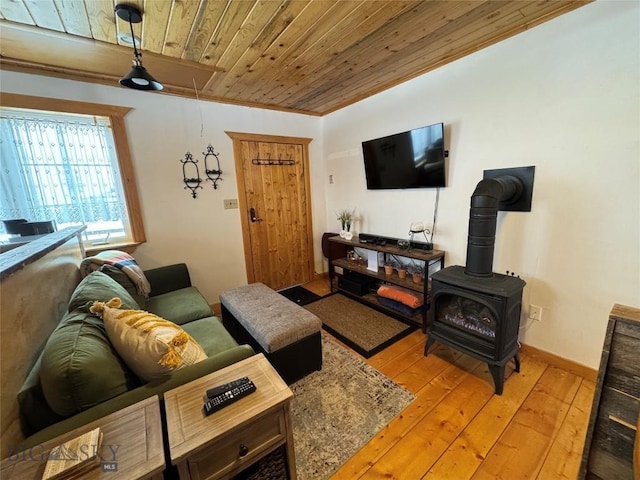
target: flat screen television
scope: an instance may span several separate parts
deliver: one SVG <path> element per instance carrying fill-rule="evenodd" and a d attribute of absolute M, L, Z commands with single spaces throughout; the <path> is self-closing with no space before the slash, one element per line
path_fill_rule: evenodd
<path fill-rule="evenodd" d="M 443 124 L 439 123 L 380 138 L 362 142 L 367 189 L 400 189 L 445 187 L 445 158 L 447 154 L 444 148 L 444 131 Z"/>

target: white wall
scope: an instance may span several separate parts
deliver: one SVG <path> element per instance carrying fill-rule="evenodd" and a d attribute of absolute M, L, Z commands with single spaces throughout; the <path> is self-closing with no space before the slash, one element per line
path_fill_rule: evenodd
<path fill-rule="evenodd" d="M 219 303 L 219 294 L 227 289 L 247 283 L 239 209 L 223 210 L 223 199 L 238 198 L 232 141 L 224 132 L 230 131 L 314 138 L 310 145 L 311 191 L 315 246 L 315 269 L 321 273 L 323 267 L 320 241 L 326 216 L 322 177 L 317 174 L 318 165 L 322 163 L 321 118 L 186 99 L 172 96 L 126 89 L 118 86 L 110 87 L 3 71 L 0 78 L 2 91 L 23 94 L 132 107 L 126 118 L 126 123 L 148 241 L 137 249 L 134 256 L 143 269 L 179 262 L 187 263 L 194 283 L 211 303 Z M 219 153 L 223 175 L 217 191 L 205 181 L 195 200 L 184 188 L 181 160 L 188 150 L 198 159 L 201 177 L 205 179 L 202 154 L 210 143 Z M 129 67 L 123 64 L 123 73 Z"/>
<path fill-rule="evenodd" d="M 536 165 L 532 212 L 499 213 L 494 272 L 514 271 L 527 281 L 520 339 L 526 343 L 597 369 L 609 312 L 614 303 L 640 306 L 640 107 L 640 2 L 599 1 L 325 117 L 323 139 L 326 159 L 327 223 L 332 230 L 340 228 L 333 213 L 345 207 L 355 207 L 362 218 L 357 231 L 399 237 L 406 235 L 411 221 L 431 222 L 435 200 L 435 190 L 367 191 L 360 142 L 436 122 L 445 122 L 445 144 L 449 151 L 447 188 L 441 190 L 435 244 L 447 252 L 447 264 L 465 264 L 469 200 L 485 169 Z M 529 303 L 544 307 L 542 322 L 532 323 L 526 320 Z"/>
<path fill-rule="evenodd" d="M 411 221 L 432 222 L 436 191 L 366 191 L 360 142 L 432 123 L 445 122 L 446 145 L 449 150 L 448 187 L 441 190 L 435 246 L 447 251 L 447 264 L 465 263 L 469 199 L 484 169 L 536 165 L 532 213 L 499 213 L 494 271 L 515 271 L 528 282 L 523 303 L 543 306 L 543 321 L 532 325 L 523 318 L 522 341 L 597 369 L 608 314 L 614 302 L 640 306 L 640 106 L 639 2 L 600 0 L 388 91 L 322 118 L 181 99 L 164 95 L 7 72 L 0 73 L 2 91 L 134 107 L 126 119 L 148 240 L 135 254 L 144 268 L 184 261 L 189 265 L 194 282 L 212 303 L 226 289 L 246 282 L 239 210 L 222 210 L 222 199 L 238 197 L 231 141 L 223 131 L 233 131 L 311 137 L 310 161 L 316 272 L 324 270 L 319 240 L 323 231 L 340 229 L 334 212 L 355 207 L 360 218 L 355 231 L 400 237 L 406 235 Z M 180 161 L 186 151 L 201 153 L 210 143 L 219 151 L 224 175 L 218 191 L 205 184 L 195 201 L 183 187 Z"/>

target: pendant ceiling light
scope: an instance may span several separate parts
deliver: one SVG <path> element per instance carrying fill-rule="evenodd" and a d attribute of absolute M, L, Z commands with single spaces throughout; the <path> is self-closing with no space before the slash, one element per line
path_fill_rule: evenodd
<path fill-rule="evenodd" d="M 120 84 L 127 87 L 140 90 L 163 90 L 163 85 L 153 78 L 142 65 L 141 56 L 136 47 L 136 38 L 133 32 L 133 23 L 140 23 L 142 20 L 142 15 L 140 10 L 133 5 L 119 4 L 115 8 L 115 12 L 118 17 L 128 22 L 130 26 L 131 36 L 133 43 L 134 52 L 133 67 L 130 72 L 119 81 Z"/>

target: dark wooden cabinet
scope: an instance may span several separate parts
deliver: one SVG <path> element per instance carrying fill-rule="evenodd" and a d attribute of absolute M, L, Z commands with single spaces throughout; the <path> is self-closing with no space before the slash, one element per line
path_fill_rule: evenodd
<path fill-rule="evenodd" d="M 328 259 L 329 263 L 329 271 L 331 268 L 331 260 L 341 258 L 346 258 L 348 249 L 348 246 L 343 243 L 334 242 L 328 240 L 335 237 L 340 238 L 338 233 L 327 232 L 323 234 L 322 241 L 322 249 L 324 256 Z"/>
<path fill-rule="evenodd" d="M 636 440 L 640 400 L 640 309 L 616 304 L 610 313 L 596 385 L 579 476 L 580 479 L 635 479 L 633 468 L 634 444 Z"/>

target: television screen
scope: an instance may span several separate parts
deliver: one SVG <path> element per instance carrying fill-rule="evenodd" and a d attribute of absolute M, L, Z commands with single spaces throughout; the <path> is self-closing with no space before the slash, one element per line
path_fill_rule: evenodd
<path fill-rule="evenodd" d="M 399 189 L 445 187 L 445 157 L 443 124 L 440 123 L 385 137 L 362 142 L 366 179 L 368 189 Z"/>

